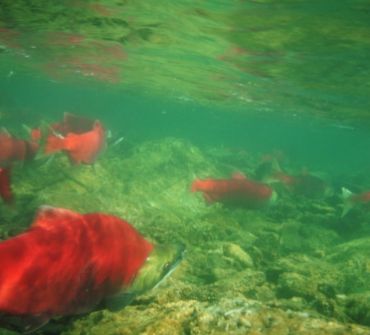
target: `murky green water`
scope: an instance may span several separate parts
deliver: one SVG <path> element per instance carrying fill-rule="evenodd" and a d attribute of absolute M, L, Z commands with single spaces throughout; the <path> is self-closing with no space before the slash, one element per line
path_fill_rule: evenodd
<path fill-rule="evenodd" d="M 162 1 L 155 4 L 142 1 L 64 1 L 59 3 L 18 1 L 3 1 L 0 14 L 2 28 L 0 35 L 2 58 L 2 72 L 5 77 L 21 71 L 32 71 L 35 75 L 55 81 L 85 81 L 89 79 L 107 85 L 159 94 L 166 90 L 166 96 L 214 105 L 238 106 L 246 112 L 255 111 L 259 113 L 306 114 L 348 122 L 367 118 L 369 85 L 369 14 L 367 1 L 344 1 L 340 2 L 328 1 L 204 1 Z"/>
<path fill-rule="evenodd" d="M 369 263 L 370 219 L 368 205 L 356 206 L 343 218 L 342 186 L 355 192 L 370 191 L 370 141 L 370 6 L 366 0 L 284 1 L 263 0 L 159 1 L 102 0 L 98 1 L 18 1 L 4 0 L 0 2 L 0 125 L 18 136 L 26 136 L 21 124 L 35 127 L 44 122 L 60 121 L 65 111 L 100 119 L 112 134 L 106 151 L 91 170 L 89 166 L 73 167 L 62 154 L 50 162 L 15 167 L 14 189 L 17 205 L 10 209 L 0 203 L 1 238 L 14 235 L 30 224 L 38 205 L 47 204 L 83 212 L 98 211 L 113 213 L 127 219 L 145 235 L 159 242 L 180 242 L 187 246 L 187 257 L 165 286 L 117 313 L 100 312 L 70 321 L 58 322 L 65 334 L 209 334 L 352 334 L 370 334 L 370 267 Z M 316 175 L 330 188 L 330 193 L 317 196 L 298 195 L 275 183 L 278 199 L 275 206 L 254 210 L 205 203 L 202 197 L 188 191 L 194 178 L 227 178 L 237 171 L 257 180 L 259 167 L 267 155 L 278 158 L 283 170 L 290 175 Z M 117 146 L 110 145 L 122 136 L 124 140 Z M 275 322 L 264 319 L 268 313 Z"/>

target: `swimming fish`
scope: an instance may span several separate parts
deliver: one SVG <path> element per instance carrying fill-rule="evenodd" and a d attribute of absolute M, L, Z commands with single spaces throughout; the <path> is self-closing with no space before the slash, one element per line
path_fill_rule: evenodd
<path fill-rule="evenodd" d="M 244 175 L 238 173 L 233 175 L 231 179 L 197 179 L 191 184 L 191 192 L 202 192 L 204 198 L 208 203 L 221 202 L 228 204 L 245 206 L 251 208 L 260 207 L 276 200 L 276 194 L 272 188 L 265 184 L 255 181 L 247 179 Z"/>
<path fill-rule="evenodd" d="M 94 124 L 95 120 L 81 116 L 76 115 L 65 111 L 62 122 L 56 122 L 48 125 L 47 129 L 43 129 L 39 128 L 30 129 L 31 137 L 36 140 L 40 140 L 43 134 L 41 133 L 46 130 L 47 130 L 46 136 L 64 136 L 71 132 L 73 133 L 80 134 L 91 130 Z"/>
<path fill-rule="evenodd" d="M 70 132 L 78 134 L 81 134 L 91 130 L 93 128 L 94 122 L 96 120 L 82 116 L 76 115 L 65 111 L 62 123 L 54 124 L 54 129 L 59 132 L 63 134 L 66 134 Z"/>
<path fill-rule="evenodd" d="M 179 248 L 162 248 L 153 244 L 147 240 L 133 227 L 127 222 L 117 217 L 102 213 L 81 214 L 66 209 L 44 206 L 39 211 L 31 227 L 23 233 L 0 243 L 0 327 L 29 332 L 40 327 L 54 317 L 73 315 L 89 312 L 98 308 L 111 307 L 117 309 L 131 301 L 133 297 L 153 287 L 181 261 L 182 253 Z"/>
<path fill-rule="evenodd" d="M 36 141 L 19 139 L 11 135 L 5 130 L 0 130 L 0 167 L 5 167 L 10 165 L 16 161 L 22 161 L 31 160 L 36 154 L 39 147 L 38 143 Z"/>
<path fill-rule="evenodd" d="M 278 159 L 273 156 L 265 156 L 262 162 L 258 166 L 255 171 L 255 177 L 269 185 L 273 185 L 276 189 L 277 184 L 282 186 L 286 190 L 294 194 L 313 198 L 323 196 L 330 195 L 332 190 L 327 182 L 319 176 L 312 174 L 305 170 L 304 170 L 299 174 L 292 175 L 287 173 L 282 170 Z"/>
<path fill-rule="evenodd" d="M 13 200 L 13 196 L 11 188 L 11 170 L 14 163 L 18 161 L 22 162 L 32 160 L 35 156 L 39 148 L 38 143 L 32 140 L 27 140 L 19 139 L 11 135 L 4 129 L 0 131 L 0 196 L 6 203 L 10 204 Z"/>
<path fill-rule="evenodd" d="M 6 203 L 10 204 L 13 200 L 13 196 L 11 188 L 11 169 L 9 168 L 0 168 L 0 196 L 4 201 Z"/>
<path fill-rule="evenodd" d="M 283 172 L 279 171 L 273 174 L 269 179 L 270 183 L 281 183 L 286 189 L 295 194 L 304 196 L 309 197 L 318 197 L 330 194 L 330 189 L 328 184 L 321 178 L 312 174 L 306 172 L 296 175 L 289 175 Z"/>
<path fill-rule="evenodd" d="M 44 150 L 45 154 L 50 154 L 58 151 L 62 151 L 66 153 L 69 159 L 72 164 L 93 164 L 99 155 L 105 147 L 106 142 L 105 135 L 105 130 L 101 122 L 97 120 L 95 120 L 90 130 L 83 132 L 68 132 L 64 135 L 56 135 L 52 134 L 47 137 L 45 148 Z"/>
<path fill-rule="evenodd" d="M 362 204 L 370 204 L 370 191 L 368 191 L 356 194 L 352 193 L 351 191 L 344 187 L 342 187 L 342 198 L 344 202 L 343 210 L 342 213 L 342 217 L 344 217 L 354 206 Z"/>

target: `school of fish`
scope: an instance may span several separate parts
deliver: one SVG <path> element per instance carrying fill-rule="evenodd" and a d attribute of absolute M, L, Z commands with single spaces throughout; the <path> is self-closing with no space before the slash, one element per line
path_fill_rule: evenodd
<path fill-rule="evenodd" d="M 159 245 L 146 239 L 130 224 L 123 219 L 101 212 L 83 214 L 67 209 L 45 206 L 40 208 L 29 229 L 18 235 L 0 242 L 0 326 L 8 329 L 30 333 L 56 317 L 82 314 L 100 308 L 118 309 L 124 306 L 139 294 L 154 287 L 175 269 L 183 257 L 184 251 L 183 246 Z M 11 185 L 12 169 L 17 164 L 27 164 L 38 155 L 47 156 L 62 152 L 72 165 L 94 164 L 106 147 L 107 131 L 100 120 L 65 113 L 61 121 L 30 129 L 28 139 L 22 139 L 12 135 L 5 129 L 0 130 L 0 194 L 5 206 L 14 206 L 15 200 Z M 208 205 L 219 202 L 226 206 L 261 209 L 277 202 L 277 194 L 287 192 L 293 196 L 315 197 L 326 196 L 332 191 L 324 179 L 306 172 L 290 175 L 281 169 L 276 159 L 266 159 L 255 169 L 253 179 L 238 171 L 228 178 L 196 178 L 190 185 L 190 192 L 200 192 Z M 342 218 L 354 207 L 370 203 L 370 191 L 354 194 L 343 186 L 342 190 L 343 206 Z"/>
<path fill-rule="evenodd" d="M 0 242 L 0 327 L 22 332 L 32 332 L 45 324 L 52 318 L 86 313 L 99 308 L 122 308 L 138 295 L 158 285 L 181 262 L 185 248 L 175 245 L 158 245 L 147 240 L 129 223 L 115 216 L 99 212 L 95 213 L 81 214 L 67 209 L 44 206 L 39 211 L 30 228 L 21 234 Z M 11 171 L 14 163 L 31 161 L 39 152 L 45 156 L 62 151 L 72 164 L 93 164 L 105 148 L 106 138 L 105 129 L 100 121 L 65 113 L 63 121 L 29 130 L 30 138 L 25 140 L 13 136 L 3 129 L 0 134 L 0 194 L 5 203 L 9 205 L 15 200 L 11 188 Z"/>

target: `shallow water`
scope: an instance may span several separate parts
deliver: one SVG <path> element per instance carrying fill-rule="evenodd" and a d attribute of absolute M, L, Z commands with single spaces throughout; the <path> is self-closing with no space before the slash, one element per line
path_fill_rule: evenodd
<path fill-rule="evenodd" d="M 147 236 L 160 242 L 180 242 L 188 247 L 187 259 L 160 290 L 115 314 L 105 314 L 59 323 L 66 334 L 103 331 L 113 335 L 115 327 L 128 327 L 126 333 L 169 333 L 171 326 L 163 310 L 177 321 L 175 328 L 178 334 L 243 333 L 255 331 L 242 322 L 249 322 L 247 309 L 272 313 L 280 326 L 258 327 L 259 334 L 283 334 L 283 329 L 304 334 L 321 334 L 319 330 L 310 329 L 298 313 L 296 324 L 291 324 L 285 311 L 300 312 L 319 323 L 323 334 L 335 334 L 324 320 L 328 317 L 337 322 L 338 333 L 345 334 L 347 324 L 354 324 L 353 334 L 370 334 L 369 295 L 369 212 L 366 205 L 356 206 L 342 219 L 341 187 L 345 186 L 355 192 L 370 191 L 369 119 L 370 101 L 370 14 L 368 1 L 220 1 L 80 1 L 4 1 L 0 5 L 0 125 L 20 137 L 26 137 L 22 124 L 32 127 L 61 120 L 65 111 L 101 120 L 112 135 L 107 149 L 97 161 L 94 172 L 87 166 L 69 166 L 65 156 L 59 155 L 51 162 L 15 167 L 14 191 L 18 200 L 14 209 L 0 204 L 1 238 L 14 235 L 29 225 L 38 206 L 44 204 L 85 212 L 96 211 L 109 212 L 125 218 Z M 229 178 L 235 171 L 256 179 L 258 167 L 268 156 L 278 160 L 285 173 L 292 175 L 313 175 L 321 178 L 331 191 L 314 197 L 293 193 L 280 184 L 275 184 L 278 200 L 275 206 L 254 210 L 205 203 L 202 196 L 188 192 L 194 178 Z M 225 322 L 214 322 L 221 313 Z M 111 145 L 123 136 L 119 146 Z"/>

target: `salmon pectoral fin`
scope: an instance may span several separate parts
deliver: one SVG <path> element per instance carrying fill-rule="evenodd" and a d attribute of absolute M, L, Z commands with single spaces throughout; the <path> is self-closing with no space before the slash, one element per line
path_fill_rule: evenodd
<path fill-rule="evenodd" d="M 40 328 L 47 324 L 49 320 L 49 316 L 43 315 L 34 316 L 30 315 L 12 315 L 4 313 L 0 313 L 0 326 L 5 328 L 11 330 L 19 332 L 23 334 L 30 334 Z"/>
<path fill-rule="evenodd" d="M 106 299 L 103 306 L 111 311 L 117 311 L 128 305 L 135 299 L 136 295 L 134 292 L 123 292 L 125 293 L 120 293 L 116 295 L 114 295 Z"/>

